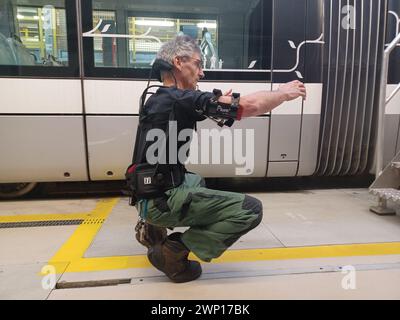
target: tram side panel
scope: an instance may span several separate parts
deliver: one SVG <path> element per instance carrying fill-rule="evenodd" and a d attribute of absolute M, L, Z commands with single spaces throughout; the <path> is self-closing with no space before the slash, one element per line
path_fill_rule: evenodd
<path fill-rule="evenodd" d="M 123 180 L 127 165 L 131 162 L 136 134 L 136 130 L 139 120 L 138 116 L 97 116 L 87 116 L 87 124 L 89 147 L 88 146 L 90 171 L 91 180 L 95 181 L 116 180 Z"/>
<path fill-rule="evenodd" d="M 138 122 L 139 107 L 137 102 L 146 85 L 145 81 L 89 80 L 85 80 L 85 101 L 87 116 L 87 128 L 89 160 L 91 180 L 106 180 L 123 179 L 126 168 L 132 157 Z M 268 139 L 268 131 L 269 117 L 259 117 L 244 120 L 235 124 L 232 128 L 221 129 L 213 122 L 207 120 L 198 124 L 198 140 L 193 140 L 191 147 L 192 153 L 196 152 L 198 156 L 189 163 L 188 170 L 194 171 L 207 177 L 231 177 L 236 176 L 236 168 L 246 168 L 245 175 L 251 177 L 261 177 L 265 175 L 267 159 L 267 148 L 262 146 L 266 146 Z M 229 90 L 232 86 L 239 92 L 245 94 L 255 90 L 265 90 L 266 84 L 250 85 L 211 83 L 200 83 L 201 89 L 209 91 L 218 86 L 222 90 Z M 228 140 L 235 137 L 235 131 L 241 137 L 233 144 Z M 211 142 L 220 143 L 221 149 L 213 150 Z M 249 149 L 249 161 L 242 161 L 245 154 Z M 213 163 L 213 157 L 220 157 L 221 163 Z M 255 139 L 247 144 L 247 134 Z M 228 157 L 224 158 L 225 151 L 231 155 L 231 164 Z M 210 134 L 202 139 L 202 132 Z M 110 114 L 110 105 L 114 114 Z M 250 134 L 245 130 L 251 130 Z M 234 152 L 237 152 L 236 159 Z M 205 139 L 210 140 L 205 143 Z"/>
<path fill-rule="evenodd" d="M 295 176 L 297 171 L 299 155 L 299 146 L 301 126 L 302 99 L 300 98 L 293 101 L 285 103 L 276 109 L 271 113 L 270 150 L 269 154 L 268 173 L 268 177 Z M 273 90 L 278 90 L 279 84 L 273 84 Z"/>
<path fill-rule="evenodd" d="M 87 117 L 87 129 L 90 178 L 95 181 L 124 179 L 125 171 L 132 159 L 133 151 L 139 119 L 139 99 L 146 86 L 146 82 L 142 81 L 95 80 L 84 80 L 85 102 Z"/>
<path fill-rule="evenodd" d="M 218 128 L 214 122 L 207 120 L 198 124 L 198 140 L 192 140 L 190 155 L 196 155 L 189 159 L 190 163 L 187 167 L 189 171 L 193 171 L 205 177 L 264 177 L 266 169 L 267 148 L 260 146 L 265 146 L 268 139 L 269 118 L 265 117 L 248 118 L 236 123 L 230 128 Z"/>
<path fill-rule="evenodd" d="M 85 181 L 88 179 L 86 169 L 85 156 L 85 150 L 83 140 L 83 129 L 81 117 L 35 116 L 0 116 L 0 147 L 2 151 L 2 156 L 0 162 L 0 183 L 48 182 Z"/>
<path fill-rule="evenodd" d="M 188 170 L 194 171 L 206 177 L 232 177 L 236 176 L 257 177 L 264 177 L 267 168 L 268 150 L 267 146 L 269 133 L 269 117 L 253 117 L 237 122 L 230 128 L 225 127 L 221 129 L 213 122 L 209 120 L 204 121 L 198 124 L 197 136 L 199 137 L 198 141 L 192 140 L 192 146 L 193 150 L 198 150 L 197 164 L 193 163 L 188 165 Z M 199 84 L 202 91 L 211 91 L 215 88 L 220 88 L 225 92 L 231 89 L 245 95 L 257 91 L 268 90 L 269 83 L 254 83 L 250 84 L 204 82 Z M 236 174 L 238 169 L 240 174 Z M 202 138 L 202 132 L 205 134 Z M 220 144 L 220 148 L 216 147 Z"/>
<path fill-rule="evenodd" d="M 81 89 L 79 80 L 22 79 L 0 78 L 1 97 L 2 101 L 0 108 L 0 148 L 1 152 L 0 163 L 0 183 L 70 181 L 84 181 L 88 179 L 86 165 L 83 123 Z"/>

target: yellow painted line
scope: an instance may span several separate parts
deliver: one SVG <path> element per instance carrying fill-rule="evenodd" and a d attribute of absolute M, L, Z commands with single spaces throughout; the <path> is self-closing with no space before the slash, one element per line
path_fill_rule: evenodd
<path fill-rule="evenodd" d="M 380 243 L 376 244 L 339 245 L 327 246 L 306 247 L 286 248 L 260 249 L 236 250 L 227 250 L 222 257 L 216 259 L 211 263 L 232 263 L 283 260 L 291 260 L 321 258 L 329 258 L 363 256 L 400 255 L 400 243 Z M 115 257 L 93 258 L 82 258 L 71 261 L 67 268 L 66 273 L 72 273 L 115 270 L 143 268 L 152 267 L 145 255 L 139 255 L 137 256 Z M 190 259 L 201 261 L 191 254 Z"/>
<path fill-rule="evenodd" d="M 79 226 L 73 234 L 54 256 L 49 262 L 49 265 L 56 265 L 60 262 L 73 262 L 81 259 L 87 249 L 88 249 L 94 238 L 102 226 L 102 223 L 89 223 L 92 221 L 106 219 L 111 212 L 113 208 L 120 199 L 110 199 L 108 200 L 102 200 L 97 203 L 96 208 L 92 211 L 90 219 L 85 221 Z"/>
<path fill-rule="evenodd" d="M 84 258 L 73 261 L 69 264 L 66 270 L 67 273 L 71 273 L 90 272 L 99 271 L 120 270 L 127 269 L 148 268 L 152 268 L 152 266 L 145 255 L 141 255 L 139 256 L 111 257 L 97 258 Z"/>
<path fill-rule="evenodd" d="M 83 220 L 91 217 L 91 212 L 87 213 L 82 213 L 60 214 L 48 214 L 26 215 L 3 216 L 0 216 L 0 223 L 9 223 L 32 222 L 37 222 L 58 221 Z"/>
<path fill-rule="evenodd" d="M 241 250 L 233 250 L 227 251 L 221 258 L 212 261 L 215 263 L 229 263 L 238 262 L 257 261 L 280 260 L 308 259 L 315 258 L 331 258 L 342 257 L 365 256 L 398 255 L 400 255 L 400 243 L 394 243 L 359 244 L 343 245 L 320 246 L 306 247 L 283 248 L 263 249 Z"/>

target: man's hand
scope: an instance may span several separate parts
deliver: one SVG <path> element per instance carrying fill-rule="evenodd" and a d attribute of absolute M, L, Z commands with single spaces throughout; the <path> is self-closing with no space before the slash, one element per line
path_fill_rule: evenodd
<path fill-rule="evenodd" d="M 284 84 L 279 87 L 278 91 L 285 95 L 286 99 L 286 101 L 291 101 L 296 99 L 301 96 L 305 101 L 306 97 L 306 89 L 303 83 L 297 80 Z"/>

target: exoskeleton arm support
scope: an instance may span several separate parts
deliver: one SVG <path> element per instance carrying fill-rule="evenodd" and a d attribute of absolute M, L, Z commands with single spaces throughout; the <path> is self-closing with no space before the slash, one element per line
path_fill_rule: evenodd
<path fill-rule="evenodd" d="M 231 127 L 236 120 L 241 120 L 242 114 L 242 107 L 239 106 L 240 97 L 240 93 L 232 93 L 232 100 L 231 104 L 222 103 L 218 101 L 222 94 L 221 90 L 217 89 L 214 89 L 213 92 L 214 95 L 201 110 L 204 116 L 206 116 L 217 122 L 221 127 L 226 126 Z"/>

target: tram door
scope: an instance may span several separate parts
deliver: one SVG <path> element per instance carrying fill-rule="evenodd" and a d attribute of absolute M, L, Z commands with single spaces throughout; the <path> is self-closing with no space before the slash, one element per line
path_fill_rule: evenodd
<path fill-rule="evenodd" d="M 303 81 L 307 88 L 308 97 L 305 102 L 300 98 L 285 104 L 274 110 L 271 115 L 271 127 L 270 148 L 268 168 L 268 176 L 273 177 L 304 175 L 312 175 L 316 168 L 321 110 L 322 86 L 321 72 L 322 68 L 323 32 L 323 2 L 318 0 L 280 0 L 274 2 L 273 67 L 273 73 L 272 77 L 274 90 L 278 89 L 280 84 L 295 80 Z"/>

